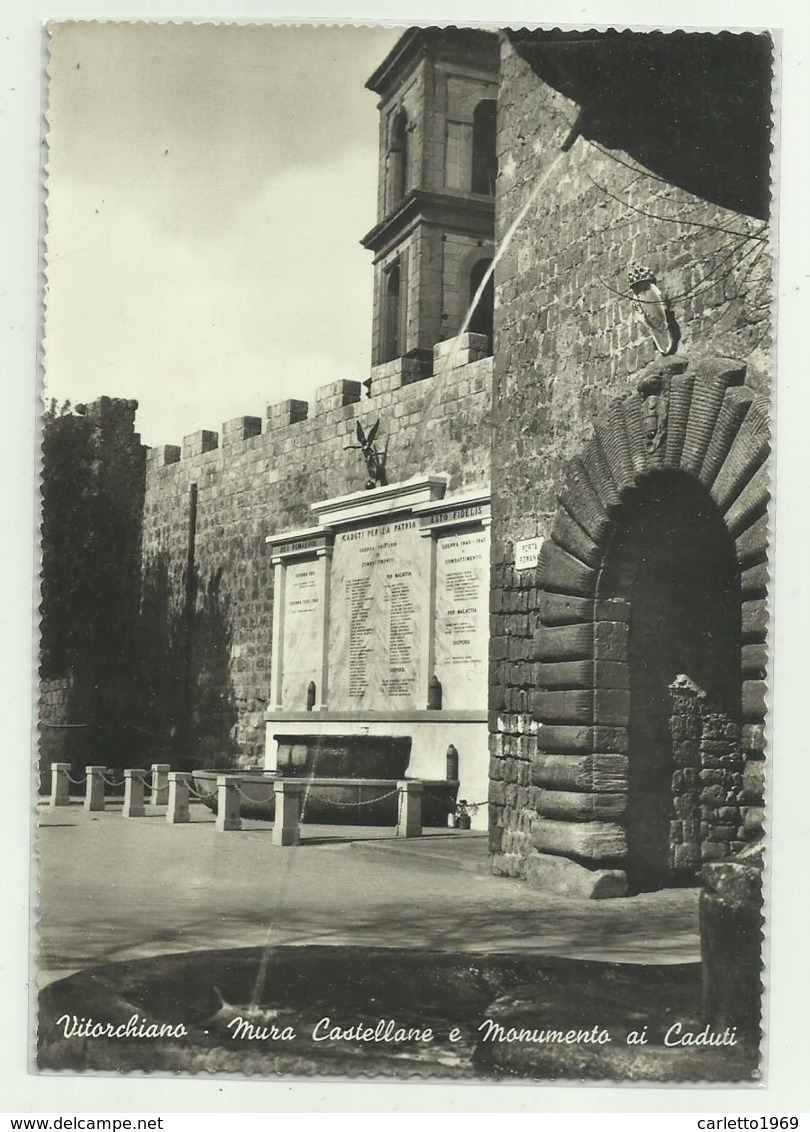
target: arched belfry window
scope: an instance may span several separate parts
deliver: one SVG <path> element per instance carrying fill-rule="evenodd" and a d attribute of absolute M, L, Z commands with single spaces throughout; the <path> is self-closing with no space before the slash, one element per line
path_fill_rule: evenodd
<path fill-rule="evenodd" d="M 401 356 L 402 336 L 401 332 L 402 314 L 402 272 L 398 259 L 385 275 L 385 286 L 383 338 L 383 362 L 392 360 Z"/>
<path fill-rule="evenodd" d="M 488 339 L 490 353 L 492 349 L 492 342 L 494 318 L 494 276 L 490 275 L 475 308 L 471 314 L 468 329 L 471 333 L 486 335 Z M 471 269 L 469 279 L 469 301 L 471 304 L 492 262 L 491 258 L 484 258 L 476 262 Z"/>
<path fill-rule="evenodd" d="M 471 187 L 473 192 L 494 195 L 497 172 L 496 135 L 496 101 L 488 99 L 478 103 L 473 114 L 473 131 Z"/>
<path fill-rule="evenodd" d="M 408 150 L 409 136 L 407 115 L 403 107 L 395 115 L 392 123 L 390 140 L 388 169 L 390 197 L 389 204 L 392 209 L 402 200 L 408 190 L 409 170 L 409 154 Z"/>

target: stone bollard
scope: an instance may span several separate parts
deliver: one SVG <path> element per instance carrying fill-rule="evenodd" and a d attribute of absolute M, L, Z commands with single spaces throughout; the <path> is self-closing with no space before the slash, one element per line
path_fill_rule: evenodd
<path fill-rule="evenodd" d="M 106 767 L 93 765 L 85 767 L 86 779 L 86 790 L 84 804 L 85 810 L 95 812 L 105 810 L 105 789 L 104 776 L 106 772 Z"/>
<path fill-rule="evenodd" d="M 300 817 L 301 795 L 303 787 L 300 781 L 276 779 L 274 784 L 275 812 L 272 836 L 272 844 L 282 846 L 293 846 L 300 844 Z"/>
<path fill-rule="evenodd" d="M 69 781 L 68 777 L 71 763 L 55 762 L 51 764 L 51 785 L 50 808 L 70 805 L 69 788 Z"/>
<path fill-rule="evenodd" d="M 160 763 L 156 763 L 151 765 L 151 782 L 152 788 L 149 802 L 150 806 L 160 806 L 168 804 L 169 796 L 168 776 L 171 768 L 170 764 Z"/>
<path fill-rule="evenodd" d="M 241 783 L 241 777 L 233 775 L 217 775 L 217 810 L 215 826 L 218 832 L 241 830 L 241 797 L 239 790 Z"/>
<path fill-rule="evenodd" d="M 189 772 L 168 772 L 168 807 L 166 815 L 166 821 L 171 824 L 186 823 L 190 821 L 189 798 L 189 784 L 194 776 Z"/>
<path fill-rule="evenodd" d="M 418 837 L 422 835 L 422 799 L 423 783 L 413 780 L 404 780 L 397 783 L 399 792 L 398 807 L 398 822 L 396 832 L 396 837 Z"/>
<path fill-rule="evenodd" d="M 125 789 L 122 815 L 126 818 L 140 817 L 145 815 L 144 798 L 144 779 L 145 771 L 141 769 L 124 769 L 124 783 Z"/>

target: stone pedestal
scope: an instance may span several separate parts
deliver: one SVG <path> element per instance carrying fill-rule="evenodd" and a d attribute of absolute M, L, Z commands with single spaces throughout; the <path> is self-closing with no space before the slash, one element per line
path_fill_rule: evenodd
<path fill-rule="evenodd" d="M 398 783 L 399 796 L 398 821 L 396 833 L 397 837 L 418 837 L 422 835 L 422 795 L 423 787 L 422 783 L 409 780 L 403 780 Z"/>
<path fill-rule="evenodd" d="M 152 764 L 151 771 L 151 780 L 152 788 L 149 803 L 152 806 L 160 806 L 167 805 L 169 800 L 169 791 L 168 776 L 171 768 L 170 764 L 160 763 Z"/>
<path fill-rule="evenodd" d="M 70 769 L 70 763 L 54 762 L 51 766 L 51 785 L 50 808 L 70 805 L 68 776 Z"/>
<path fill-rule="evenodd" d="M 125 818 L 141 817 L 145 815 L 144 798 L 144 779 L 145 771 L 141 769 L 124 769 L 124 784 L 125 788 L 123 809 L 122 813 Z"/>
<path fill-rule="evenodd" d="M 168 772 L 168 807 L 166 817 L 166 821 L 171 824 L 186 823 L 190 821 L 189 801 L 189 784 L 193 776 L 188 772 Z"/>
<path fill-rule="evenodd" d="M 739 1038 L 758 1045 L 760 1034 L 762 979 L 762 946 L 763 936 L 762 893 L 763 841 L 750 845 L 734 858 L 706 865 L 700 870 L 704 886 L 700 899 L 700 926 L 703 978 L 703 997 L 704 1019 L 715 1029 L 736 1027 Z"/>
<path fill-rule="evenodd" d="M 217 779 L 217 812 L 215 824 L 217 831 L 221 832 L 237 830 L 241 830 L 241 796 L 239 792 L 241 780 L 238 776 L 228 775 L 219 775 Z"/>
<path fill-rule="evenodd" d="M 86 774 L 86 790 L 84 804 L 85 810 L 95 812 L 105 810 L 105 786 L 103 778 L 107 768 L 100 766 L 87 766 L 85 770 Z"/>
<path fill-rule="evenodd" d="M 300 783 L 279 779 L 275 783 L 275 816 L 272 837 L 273 845 L 288 846 L 298 845 L 300 841 L 300 811 L 302 787 Z"/>

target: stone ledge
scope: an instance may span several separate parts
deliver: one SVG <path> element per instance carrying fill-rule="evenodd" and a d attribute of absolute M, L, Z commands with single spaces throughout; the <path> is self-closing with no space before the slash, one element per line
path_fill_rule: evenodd
<path fill-rule="evenodd" d="M 533 853 L 525 861 L 525 878 L 530 887 L 560 896 L 570 896 L 588 899 L 602 899 L 622 897 L 627 893 L 627 874 L 621 870 L 607 869 L 589 869 L 568 858 L 537 853 Z"/>

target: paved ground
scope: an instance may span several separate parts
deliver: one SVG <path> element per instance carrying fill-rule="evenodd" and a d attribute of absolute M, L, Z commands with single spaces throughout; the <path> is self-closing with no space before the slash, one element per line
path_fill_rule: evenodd
<path fill-rule="evenodd" d="M 476 871 L 487 855 L 484 835 L 433 831 L 422 842 L 396 842 L 390 829 L 305 826 L 299 848 L 274 847 L 267 824 L 246 821 L 244 831 L 217 834 L 210 811 L 194 805 L 189 826 L 169 826 L 160 810 L 142 819 L 122 819 L 119 806 L 92 815 L 76 803 L 63 809 L 39 811 L 40 985 L 97 963 L 201 949 L 298 943 L 374 945 L 462 951 L 520 951 L 623 962 L 675 963 L 699 960 L 697 889 L 678 889 L 620 900 L 590 901 L 554 897 L 534 891 L 524 884 Z"/>

